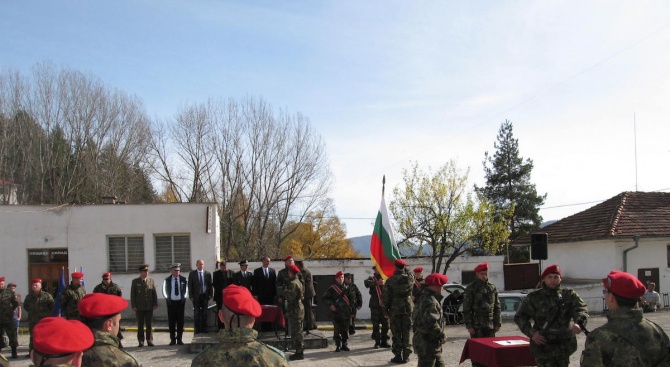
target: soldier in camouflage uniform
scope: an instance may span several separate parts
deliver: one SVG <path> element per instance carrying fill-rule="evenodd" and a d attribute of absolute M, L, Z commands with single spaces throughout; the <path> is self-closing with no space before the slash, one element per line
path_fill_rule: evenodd
<path fill-rule="evenodd" d="M 614 270 L 603 281 L 606 292 L 605 301 L 608 307 L 607 323 L 588 334 L 581 358 L 581 367 L 606 367 L 653 366 L 670 366 L 670 341 L 667 335 L 660 326 L 644 318 L 641 310 L 637 309 L 636 304 L 638 300 L 645 292 L 645 287 L 638 279 L 627 273 Z"/>
<path fill-rule="evenodd" d="M 501 314 L 500 303 L 496 287 L 488 281 L 488 263 L 481 263 L 474 270 L 476 277 L 475 281 L 467 286 L 464 293 L 463 310 L 463 316 L 465 325 L 468 330 L 471 338 L 494 337 L 496 332 L 501 328 Z M 483 366 L 483 365 L 473 361 L 473 366 Z"/>
<path fill-rule="evenodd" d="M 411 299 L 411 294 L 415 280 L 413 272 L 407 270 L 405 261 L 399 259 L 394 262 L 395 268 L 395 274 L 386 281 L 386 291 L 383 296 L 383 302 L 386 312 L 390 318 L 390 327 L 392 334 L 392 350 L 394 357 L 391 361 L 395 363 L 405 363 L 409 361 L 409 357 L 412 351 L 412 344 L 409 336 L 412 327 L 411 323 L 411 319 L 413 308 L 413 303 Z"/>
<path fill-rule="evenodd" d="M 374 274 L 364 281 L 365 287 L 369 289 L 370 298 L 369 305 L 371 313 L 371 321 L 373 329 L 372 337 L 375 341 L 374 348 L 376 349 L 380 347 L 388 348 L 392 347 L 388 343 L 389 320 L 387 315 L 383 306 L 383 296 L 385 292 L 385 281 L 377 271 L 376 267 L 373 267 Z"/>
<path fill-rule="evenodd" d="M 121 297 L 102 293 L 93 293 L 87 295 L 79 302 L 78 306 L 82 322 L 86 324 L 94 334 L 95 341 L 94 345 L 83 353 L 82 365 L 93 367 L 111 366 L 126 367 L 139 367 L 138 362 L 131 355 L 120 349 L 120 341 L 116 336 L 120 328 L 121 312 L 128 307 L 128 302 Z"/>
<path fill-rule="evenodd" d="M 252 329 L 256 318 L 262 314 L 262 309 L 260 305 L 246 288 L 235 285 L 230 285 L 223 290 L 223 308 L 219 311 L 218 316 L 225 324 L 225 329 L 219 330 L 219 343 L 203 351 L 194 358 L 191 367 L 221 367 L 232 366 L 259 367 L 290 367 L 284 353 L 273 347 L 257 341 L 258 332 Z"/>
<path fill-rule="evenodd" d="M 46 317 L 37 324 L 34 329 L 34 349 L 31 351 L 30 356 L 35 366 L 71 366 L 76 367 L 85 366 L 82 362 L 83 351 L 91 347 L 94 342 L 94 337 L 89 328 L 78 320 L 67 320 L 61 317 Z"/>
<path fill-rule="evenodd" d="M 311 272 L 304 265 L 303 261 L 295 261 L 296 266 L 301 270 L 302 279 L 304 283 L 304 293 L 303 304 L 305 311 L 305 316 L 303 326 L 304 331 L 309 334 L 310 330 L 313 330 L 317 328 L 315 321 L 313 318 L 312 307 L 314 296 L 316 295 L 314 285 L 313 278 Z"/>
<path fill-rule="evenodd" d="M 442 357 L 442 345 L 446 342 L 447 338 L 444 329 L 444 318 L 441 307 L 442 293 L 442 286 L 447 283 L 448 279 L 445 275 L 434 273 L 426 277 L 424 285 L 422 289 L 414 303 L 414 308 L 412 317 L 413 333 L 413 347 L 418 359 L 417 367 L 445 367 Z"/>
<path fill-rule="evenodd" d="M 24 303 L 24 308 L 28 313 L 29 332 L 30 334 L 29 350 L 32 350 L 33 346 L 33 328 L 40 320 L 51 315 L 54 307 L 54 299 L 50 293 L 42 291 L 42 280 L 38 278 L 31 280 L 31 291 L 26 297 Z"/>
<path fill-rule="evenodd" d="M 576 351 L 577 347 L 576 334 L 581 333 L 582 329 L 577 323 L 585 325 L 588 314 L 586 305 L 579 295 L 572 289 L 561 287 L 561 270 L 559 266 L 554 264 L 547 267 L 541 275 L 542 284 L 540 289 L 529 294 L 518 309 L 514 319 L 522 333 L 531 339 L 530 344 L 531 353 L 535 358 L 538 367 L 568 367 L 570 355 Z"/>
<path fill-rule="evenodd" d="M 302 302 L 304 295 L 304 286 L 297 274 L 301 273 L 300 269 L 297 266 L 293 265 L 289 268 L 289 277 L 291 281 L 284 293 L 284 296 L 288 303 L 287 317 L 289 321 L 290 332 L 293 345 L 296 350 L 296 353 L 289 357 L 289 360 L 300 360 L 304 359 L 304 336 L 303 332 L 304 306 Z"/>
<path fill-rule="evenodd" d="M 348 342 L 348 335 L 349 323 L 352 311 L 352 298 L 356 296 L 350 292 L 350 288 L 344 283 L 344 271 L 339 271 L 334 276 L 335 282 L 327 290 L 323 296 L 324 301 L 331 311 L 334 330 L 334 340 L 336 344 L 336 348 L 335 352 L 345 351 L 349 351 Z"/>
<path fill-rule="evenodd" d="M 122 297 L 122 291 L 119 285 L 113 282 L 111 278 L 111 272 L 107 272 L 102 275 L 102 279 L 101 283 L 94 288 L 93 293 L 100 293 L 119 296 Z M 120 340 L 124 339 L 120 329 L 117 336 Z M 123 349 L 123 347 L 120 341 L 118 346 Z"/>
<path fill-rule="evenodd" d="M 425 284 L 425 282 L 423 272 L 423 267 L 419 266 L 413 270 L 415 279 L 412 292 L 412 301 L 415 302 L 422 288 Z"/>
<path fill-rule="evenodd" d="M 355 283 L 353 283 L 353 274 L 349 273 L 345 273 L 344 281 L 346 285 L 350 287 L 350 291 L 355 297 L 355 302 L 352 298 L 352 314 L 350 318 L 349 329 L 349 335 L 355 335 L 355 320 L 357 311 L 362 307 L 362 295 L 359 289 Z"/>
<path fill-rule="evenodd" d="M 283 307 L 285 298 L 284 299 L 283 293 L 285 289 L 291 281 L 288 275 L 288 271 L 289 267 L 295 265 L 294 260 L 292 255 L 289 255 L 284 258 L 285 268 L 278 271 L 276 281 L 277 293 L 278 301 L 279 305 Z"/>
<path fill-rule="evenodd" d="M 17 329 L 14 324 L 13 317 L 14 310 L 19 306 L 18 298 L 14 292 L 10 289 L 5 287 L 5 278 L 0 276 L 0 336 L 3 330 L 7 335 L 9 340 L 9 344 L 11 348 L 12 358 L 18 358 L 17 350 L 18 344 Z"/>
<path fill-rule="evenodd" d="M 84 274 L 81 272 L 75 272 L 71 274 L 71 283 L 62 291 L 61 298 L 61 304 L 65 314 L 65 317 L 70 320 L 78 320 L 80 319 L 78 307 L 77 308 L 78 303 L 84 296 L 87 293 L 82 285 L 82 281 Z"/>

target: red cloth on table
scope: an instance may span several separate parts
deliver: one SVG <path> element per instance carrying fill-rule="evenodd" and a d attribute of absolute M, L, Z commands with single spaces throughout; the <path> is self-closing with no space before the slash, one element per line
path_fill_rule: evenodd
<path fill-rule="evenodd" d="M 523 366 L 536 366 L 534 357 L 530 353 L 530 344 L 514 345 L 502 345 L 494 342 L 496 341 L 517 340 L 529 341 L 529 338 L 518 336 L 501 336 L 503 337 L 481 338 L 470 338 L 465 343 L 460 362 L 461 363 L 467 359 L 471 359 L 471 361 L 481 363 L 487 366 L 492 367 Z"/>
<path fill-rule="evenodd" d="M 273 306 L 261 305 L 262 311 L 262 315 L 256 318 L 256 322 L 271 322 L 275 324 L 284 328 L 286 327 L 286 322 L 281 308 Z"/>

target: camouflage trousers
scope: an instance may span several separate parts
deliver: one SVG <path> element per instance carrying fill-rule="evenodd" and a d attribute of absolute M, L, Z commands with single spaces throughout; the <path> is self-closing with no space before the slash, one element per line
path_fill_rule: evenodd
<path fill-rule="evenodd" d="M 13 320 L 12 320 L 8 322 L 0 322 L 0 335 L 1 335 L 3 331 L 7 336 L 9 340 L 9 346 L 13 347 L 17 347 L 18 346 L 18 342 L 17 329 L 13 322 Z"/>
<path fill-rule="evenodd" d="M 559 356 L 561 357 L 549 358 L 541 358 L 535 357 L 537 367 L 569 367 L 569 356 Z"/>
<path fill-rule="evenodd" d="M 544 345 L 538 345 L 531 342 L 531 353 L 535 358 L 538 367 L 569 367 L 569 357 L 577 350 L 577 342 L 575 334 L 571 334 L 568 338 L 563 338 L 561 342 L 554 341 L 553 343 L 549 342 Z M 552 339 L 547 336 L 548 341 Z"/>
<path fill-rule="evenodd" d="M 349 323 L 349 317 L 344 318 L 340 317 L 334 317 L 332 322 L 334 327 L 334 335 L 333 339 L 339 347 L 340 343 L 347 344 L 349 333 L 348 335 Z"/>
<path fill-rule="evenodd" d="M 417 367 L 444 367 L 445 365 L 442 355 L 442 345 L 440 341 L 431 339 L 426 336 L 416 332 L 413 337 L 413 347 L 414 351 L 417 355 L 418 361 Z"/>
<path fill-rule="evenodd" d="M 293 346 L 298 354 L 304 352 L 304 342 L 303 323 L 303 319 L 298 317 L 289 317 L 288 322 L 289 320 L 289 329 Z"/>
<path fill-rule="evenodd" d="M 379 343 L 386 343 L 389 338 L 388 334 L 389 330 L 389 318 L 385 317 L 382 308 L 371 308 L 371 321 L 373 329 L 372 334 L 372 339 Z"/>
<path fill-rule="evenodd" d="M 407 359 L 412 352 L 412 344 L 410 339 L 411 323 L 411 314 L 400 314 L 398 315 L 394 315 L 390 317 L 390 328 L 392 335 L 392 351 L 395 356 L 400 356 L 404 359 Z"/>

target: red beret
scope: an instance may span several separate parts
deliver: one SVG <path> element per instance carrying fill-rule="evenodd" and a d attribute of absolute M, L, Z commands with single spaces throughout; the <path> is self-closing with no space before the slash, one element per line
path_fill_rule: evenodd
<path fill-rule="evenodd" d="M 75 272 L 71 274 L 71 277 L 75 279 L 79 279 L 83 278 L 84 274 L 81 272 Z"/>
<path fill-rule="evenodd" d="M 128 307 L 128 302 L 123 298 L 118 296 L 101 293 L 91 293 L 85 295 L 78 304 L 78 308 L 81 316 L 90 319 L 104 318 L 116 315 Z"/>
<path fill-rule="evenodd" d="M 293 265 L 289 267 L 289 270 L 295 273 L 296 274 L 302 273 L 301 272 L 301 270 L 295 265 Z"/>
<path fill-rule="evenodd" d="M 554 274 L 562 275 L 560 267 L 556 264 L 552 264 L 545 269 L 541 275 L 541 278 L 545 278 L 544 277 L 549 274 Z"/>
<path fill-rule="evenodd" d="M 474 272 L 488 271 L 489 266 L 488 263 L 481 263 L 474 268 Z"/>
<path fill-rule="evenodd" d="M 107 272 L 102 275 L 103 278 L 107 278 L 111 277 L 111 272 Z"/>
<path fill-rule="evenodd" d="M 248 289 L 244 287 L 236 285 L 230 285 L 223 290 L 223 302 L 228 309 L 235 313 L 255 317 L 259 317 L 262 313 L 261 305 L 253 297 Z"/>
<path fill-rule="evenodd" d="M 418 273 L 423 272 L 424 268 L 423 270 L 423 267 L 420 266 L 416 267 L 413 271 L 413 272 Z"/>
<path fill-rule="evenodd" d="M 431 273 L 426 277 L 425 281 L 425 285 L 428 286 L 434 285 L 435 286 L 442 286 L 448 282 L 448 277 L 445 275 L 437 273 Z"/>
<path fill-rule="evenodd" d="M 613 270 L 608 275 L 608 277 L 603 279 L 603 284 L 605 288 L 620 297 L 631 299 L 637 299 L 644 295 L 646 288 L 642 282 L 629 273 Z"/>
<path fill-rule="evenodd" d="M 283 261 L 286 262 L 288 260 L 293 259 L 293 256 L 291 255 L 289 255 L 285 257 Z"/>
<path fill-rule="evenodd" d="M 340 270 L 341 271 L 339 271 L 333 276 L 336 277 L 343 276 L 344 274 L 344 272 Z"/>
<path fill-rule="evenodd" d="M 0 281 L 5 281 L 5 277 L 0 277 Z"/>
<path fill-rule="evenodd" d="M 401 259 L 397 259 L 396 261 L 395 259 L 394 265 L 397 267 L 403 267 L 407 264 L 406 263 L 405 261 Z"/>
<path fill-rule="evenodd" d="M 38 283 L 42 283 L 42 280 L 39 278 L 34 278 L 36 279 L 32 279 L 31 284 Z"/>
<path fill-rule="evenodd" d="M 35 350 L 39 353 L 46 356 L 69 355 L 77 352 L 81 352 L 91 347 L 94 342 L 94 337 L 89 327 L 76 320 L 69 320 L 59 317 L 46 317 L 39 321 L 33 328 L 33 345 Z"/>

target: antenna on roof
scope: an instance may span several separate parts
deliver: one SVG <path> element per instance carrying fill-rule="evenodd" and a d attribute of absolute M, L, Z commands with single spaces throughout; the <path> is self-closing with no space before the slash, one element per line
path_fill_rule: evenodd
<path fill-rule="evenodd" d="M 636 180 L 635 188 L 636 193 L 638 190 L 638 184 L 637 157 L 637 148 L 636 129 L 636 117 L 634 112 L 634 138 L 635 158 L 635 182 Z"/>

